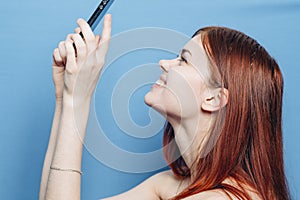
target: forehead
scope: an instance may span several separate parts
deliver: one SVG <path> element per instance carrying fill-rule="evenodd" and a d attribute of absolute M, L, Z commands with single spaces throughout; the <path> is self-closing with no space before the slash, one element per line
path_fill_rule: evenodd
<path fill-rule="evenodd" d="M 200 75 L 206 79 L 210 77 L 210 72 L 209 63 L 210 63 L 206 53 L 204 49 L 202 43 L 201 36 L 202 35 L 198 34 L 186 43 L 186 45 L 182 48 L 188 50 L 191 54 L 188 58 L 188 62 L 197 70 Z"/>
<path fill-rule="evenodd" d="M 198 34 L 187 42 L 183 48 L 190 51 L 193 59 L 193 61 L 200 61 L 206 63 L 210 62 L 205 51 L 202 44 L 201 36 L 202 35 Z"/>
<path fill-rule="evenodd" d="M 191 39 L 184 45 L 183 49 L 186 49 L 190 51 L 194 51 L 195 53 L 197 52 L 199 53 L 205 50 L 203 49 L 202 44 L 201 37 L 202 36 L 198 35 L 196 36 Z"/>
<path fill-rule="evenodd" d="M 208 66 L 209 64 L 209 60 L 205 51 L 202 44 L 201 36 L 202 35 L 198 34 L 187 42 L 184 46 L 183 49 L 185 49 L 191 52 L 191 54 L 190 63 L 194 65 L 195 66 Z"/>

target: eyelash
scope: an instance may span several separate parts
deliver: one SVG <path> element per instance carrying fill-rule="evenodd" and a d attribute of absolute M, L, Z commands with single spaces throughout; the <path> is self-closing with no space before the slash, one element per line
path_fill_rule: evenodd
<path fill-rule="evenodd" d="M 178 60 L 181 62 L 187 63 L 187 61 L 184 57 L 180 56 L 178 56 Z"/>

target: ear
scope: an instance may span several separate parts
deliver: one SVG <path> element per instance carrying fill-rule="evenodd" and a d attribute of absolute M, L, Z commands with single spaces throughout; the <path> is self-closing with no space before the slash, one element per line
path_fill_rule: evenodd
<path fill-rule="evenodd" d="M 205 98 L 201 105 L 202 110 L 209 112 L 214 112 L 219 110 L 227 105 L 229 96 L 228 95 L 228 90 L 225 88 L 219 88 L 214 91 L 214 95 L 210 96 Z"/>

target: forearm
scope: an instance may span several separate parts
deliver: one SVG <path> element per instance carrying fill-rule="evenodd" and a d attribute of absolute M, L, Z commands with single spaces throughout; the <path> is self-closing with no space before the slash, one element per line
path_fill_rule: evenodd
<path fill-rule="evenodd" d="M 82 150 L 83 146 L 83 142 L 89 111 L 89 102 L 78 105 L 73 105 L 69 101 L 65 101 L 63 105 L 55 150 L 54 151 L 52 162 L 47 185 L 46 190 L 45 199 L 80 199 L 80 185 L 81 177 L 79 171 L 81 171 Z"/>
<path fill-rule="evenodd" d="M 56 143 L 59 125 L 60 119 L 61 114 L 62 100 L 58 99 L 57 101 L 56 99 L 56 105 L 52 125 L 48 146 L 45 157 L 44 162 L 41 180 L 40 187 L 39 199 L 41 200 L 44 199 L 47 185 L 48 180 L 49 176 L 50 168 Z"/>
<path fill-rule="evenodd" d="M 52 149 L 53 155 L 48 157 L 51 161 L 46 166 L 50 168 L 46 186 L 45 199 L 80 199 L 80 184 L 81 178 L 80 176 L 83 144 L 89 112 L 90 105 L 90 101 L 98 81 L 105 60 L 111 33 L 111 17 L 109 15 L 104 17 L 104 26 L 101 38 L 99 35 L 95 36 L 88 23 L 81 19 L 77 20 L 78 26 L 78 33 L 68 35 L 65 41 L 60 42 L 59 47 L 54 50 L 53 57 L 54 61 L 53 76 L 57 94 L 62 94 L 57 91 L 62 91 L 63 102 L 58 131 L 56 138 L 56 146 Z"/>

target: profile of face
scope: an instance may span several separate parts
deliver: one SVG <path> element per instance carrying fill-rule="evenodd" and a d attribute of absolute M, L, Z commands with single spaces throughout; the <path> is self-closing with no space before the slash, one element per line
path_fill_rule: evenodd
<path fill-rule="evenodd" d="M 218 103 L 214 97 L 215 93 L 209 82 L 211 76 L 210 63 L 202 44 L 201 39 L 201 35 L 199 34 L 194 37 L 185 45 L 176 59 L 170 60 L 161 60 L 159 63 L 162 73 L 160 77 L 152 87 L 151 91 L 148 92 L 145 97 L 145 103 L 158 111 L 168 119 L 178 119 L 180 120 L 197 116 L 200 112 L 207 111 L 213 111 L 211 105 Z"/>

